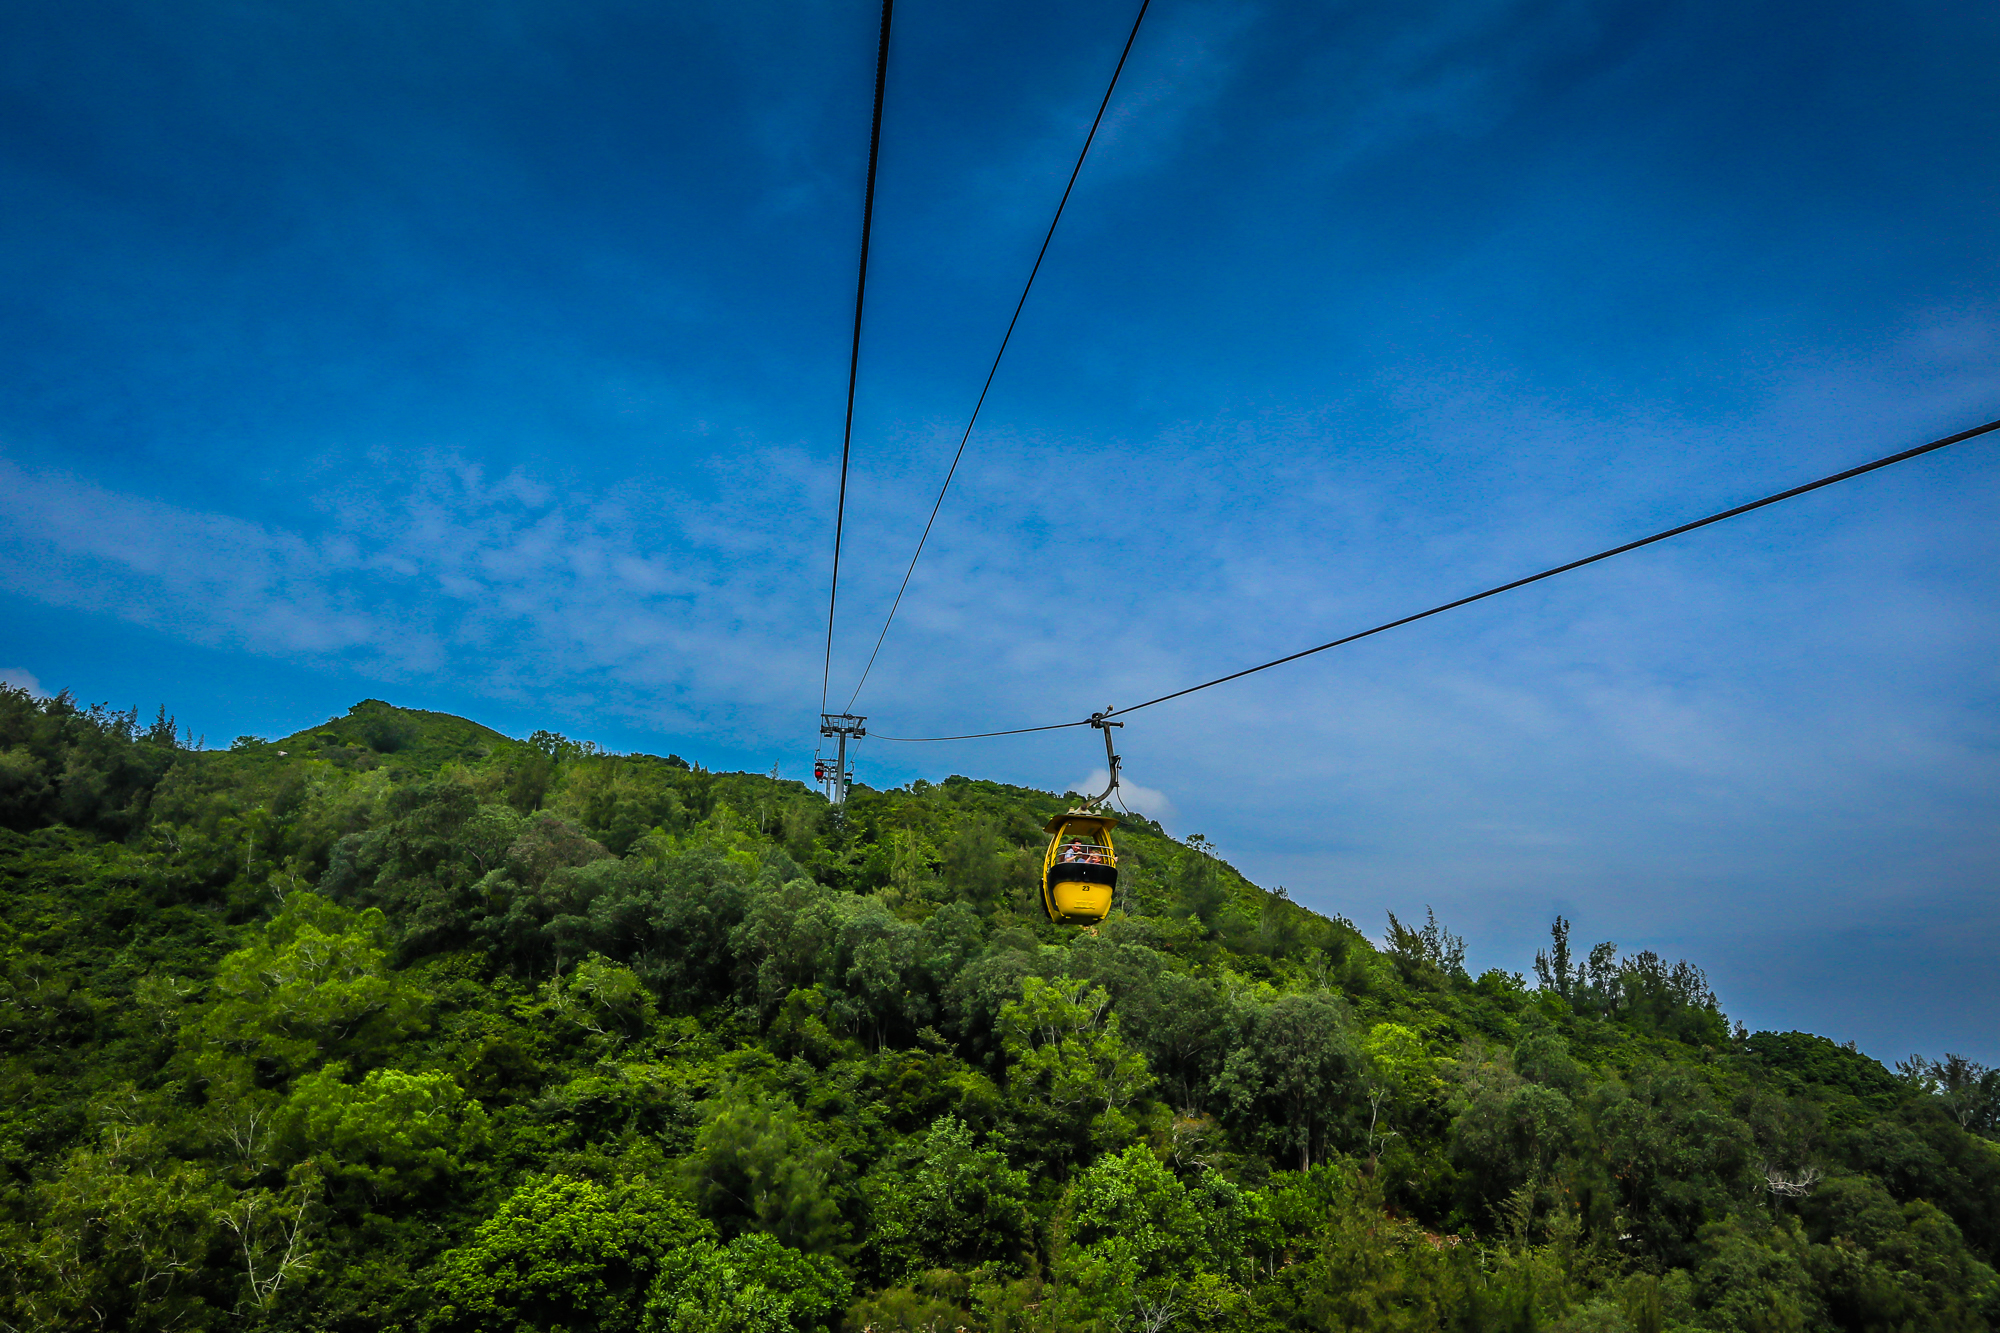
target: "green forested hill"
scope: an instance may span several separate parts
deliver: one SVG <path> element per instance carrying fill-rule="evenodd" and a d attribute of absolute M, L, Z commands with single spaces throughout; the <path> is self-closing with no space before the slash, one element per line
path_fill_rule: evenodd
<path fill-rule="evenodd" d="M 966 778 L 856 795 L 843 813 L 800 784 L 581 746 L 545 732 L 519 743 L 465 720 L 371 702 L 284 740 L 193 751 L 157 721 L 0 690 L 0 1157 L 1 1327 L 22 1329 L 873 1330 L 1976 1330 L 2000 1327 L 2000 1077 L 1958 1059 L 1885 1068 L 1820 1036 L 1732 1031 L 1697 968 L 1571 944 L 1560 921 L 1543 957 L 1474 978 L 1444 926 L 1390 921 L 1382 944 L 1249 884 L 1201 843 L 1129 822 L 1117 909 L 1095 933 L 1048 925 L 1034 896 L 1043 822 L 1061 797 Z"/>

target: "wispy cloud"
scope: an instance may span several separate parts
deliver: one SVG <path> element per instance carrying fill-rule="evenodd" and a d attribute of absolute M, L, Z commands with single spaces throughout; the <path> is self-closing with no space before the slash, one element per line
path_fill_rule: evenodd
<path fill-rule="evenodd" d="M 25 690 L 31 694 L 39 696 L 45 693 L 40 682 L 33 674 L 22 668 L 16 667 L 0 668 L 0 683 L 12 688 Z"/>
<path fill-rule="evenodd" d="M 357 555 L 338 543 L 319 543 L 228 515 L 196 512 L 112 491 L 71 475 L 26 469 L 0 457 L 0 577 L 10 589 L 39 599 L 101 612 L 194 639 L 276 653 L 326 653 L 385 648 L 397 638 L 380 618 L 341 593 L 337 583 L 365 569 Z M 407 659 L 411 644 L 398 645 Z"/>
<path fill-rule="evenodd" d="M 660 724 L 689 722 L 683 699 L 697 695 L 705 724 L 728 729 L 736 718 L 803 691 L 811 656 L 801 638 L 811 603 L 787 533 L 758 506 L 621 488 L 561 493 L 519 471 L 495 478 L 455 457 L 433 456 L 402 464 L 380 457 L 366 479 L 326 496 L 323 524 L 310 534 L 120 494 L 71 475 L 0 462 L 0 584 L 41 601 L 110 615 L 204 644 L 301 659 L 339 661 L 389 680 L 450 676 L 500 698 L 590 698 L 610 713 Z M 782 460 L 773 460 L 766 487 L 784 485 Z"/>

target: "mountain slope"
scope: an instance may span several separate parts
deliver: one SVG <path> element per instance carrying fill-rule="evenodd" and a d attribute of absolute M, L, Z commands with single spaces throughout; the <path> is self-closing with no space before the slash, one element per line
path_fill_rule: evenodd
<path fill-rule="evenodd" d="M 1383 944 L 1254 886 L 1206 849 L 1135 818 L 1121 828 L 1118 905 L 1092 933 L 1042 920 L 1034 883 L 1055 795 L 964 778 L 854 796 L 842 811 L 798 783 L 707 771 L 680 758 L 605 754 L 547 732 L 517 742 L 467 720 L 368 701 L 318 727 L 213 753 L 182 749 L 171 724 L 0 690 L 0 948 L 0 1151 L 7 1159 L 5 1321 L 23 1328 L 626 1329 L 1985 1329 L 2000 1319 L 2000 1157 L 1996 1077 L 1962 1062 L 1897 1072 L 1812 1035 L 1733 1032 L 1697 968 L 1603 946 L 1571 958 L 1564 922 L 1532 972 L 1466 975 L 1462 947 L 1438 922 L 1390 923 Z"/>

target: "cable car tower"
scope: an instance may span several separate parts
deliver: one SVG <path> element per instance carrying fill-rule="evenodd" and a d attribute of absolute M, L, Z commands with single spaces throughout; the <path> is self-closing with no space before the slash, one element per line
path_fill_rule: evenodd
<path fill-rule="evenodd" d="M 866 736 L 866 716 L 822 713 L 821 736 L 837 737 L 838 745 L 836 759 L 829 773 L 821 763 L 816 763 L 816 776 L 832 782 L 830 801 L 837 806 L 844 805 L 852 776 L 845 757 L 847 741 L 850 736 L 858 739 Z"/>

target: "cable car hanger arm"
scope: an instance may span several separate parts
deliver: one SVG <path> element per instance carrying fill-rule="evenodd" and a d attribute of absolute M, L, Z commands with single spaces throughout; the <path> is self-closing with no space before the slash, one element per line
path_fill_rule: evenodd
<path fill-rule="evenodd" d="M 1119 786 L 1119 774 L 1122 761 L 1113 748 L 1111 728 L 1124 726 L 1122 722 L 1109 720 L 1109 714 L 1114 710 L 1109 705 L 1103 712 L 1095 714 L 1088 720 L 1089 724 L 1103 732 L 1106 747 L 1109 782 L 1104 792 L 1086 802 L 1085 808 L 1095 808 L 1104 804 Z"/>
<path fill-rule="evenodd" d="M 1309 648 L 1120 709 L 1107 708 L 1103 713 L 1069 722 L 951 736 L 908 738 L 881 736 L 877 739 L 904 742 L 926 742 L 977 739 L 1101 724 L 1113 713 L 1127 714 L 1251 675 L 1507 592 L 1850 479 L 1999 430 L 2000 420 L 1994 421 L 1906 450 L 1572 561 Z"/>

